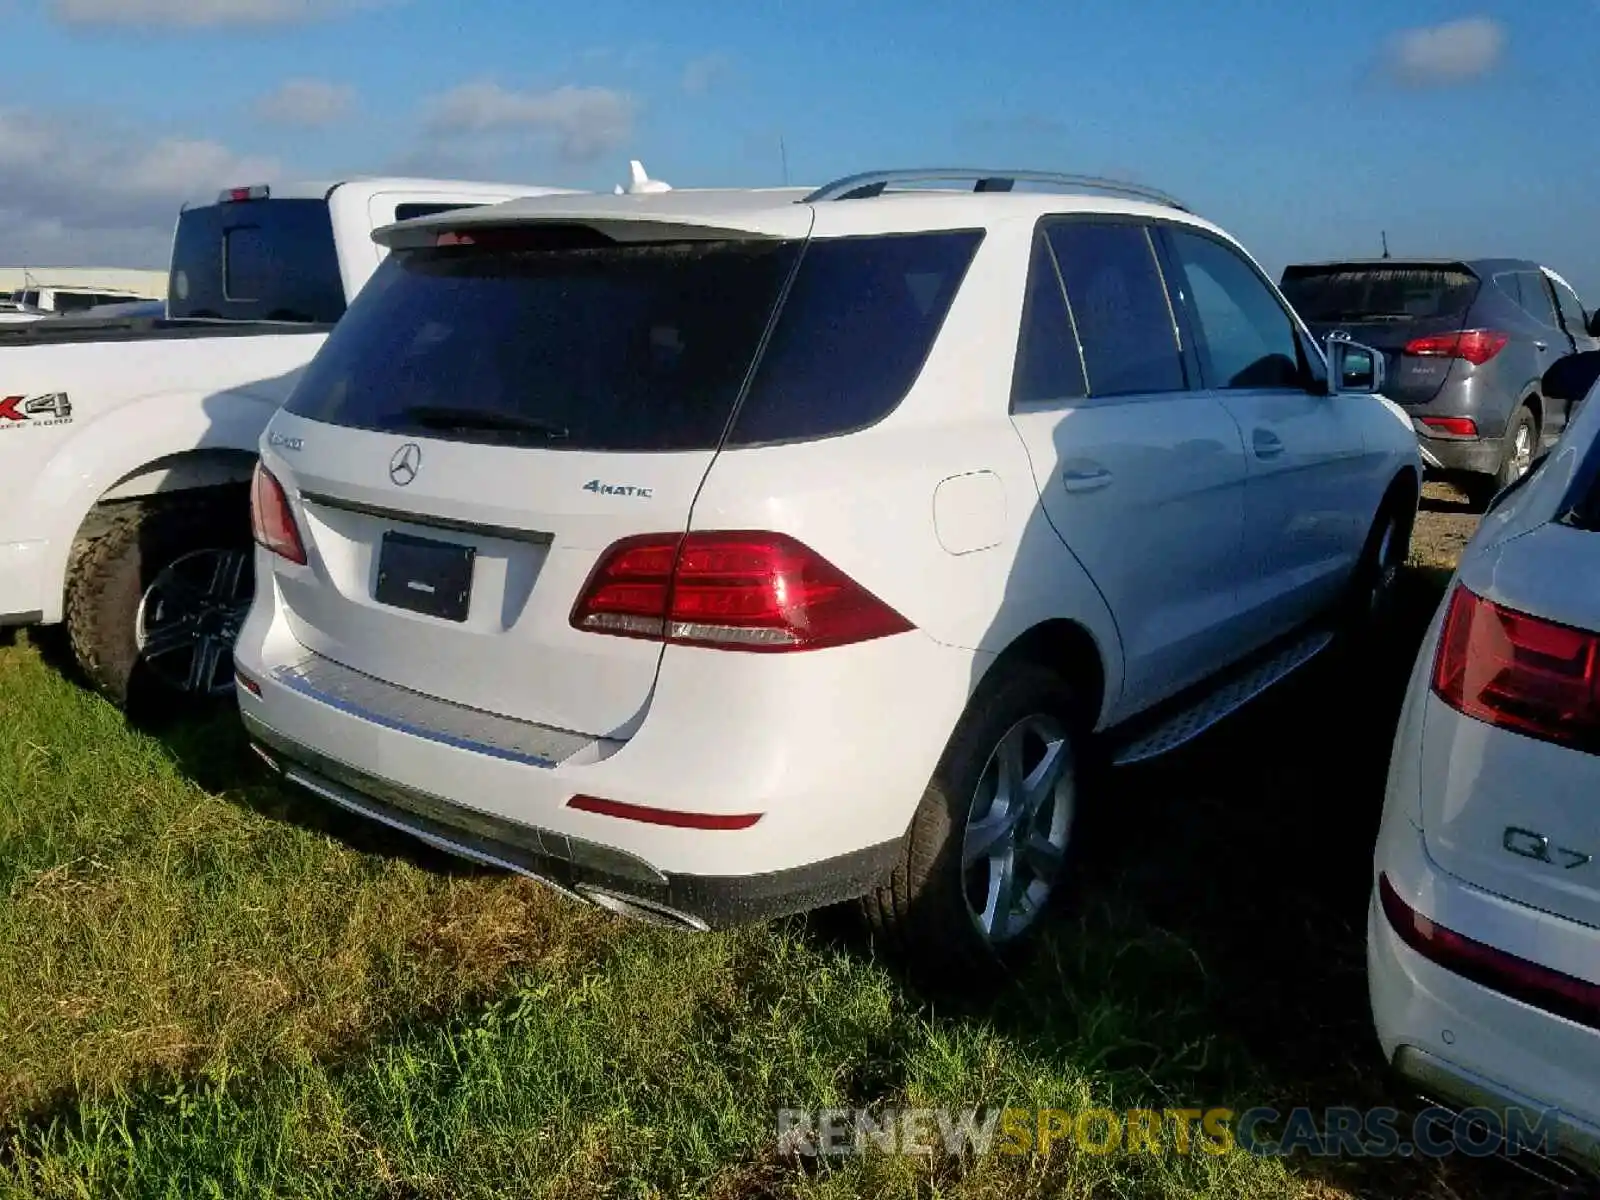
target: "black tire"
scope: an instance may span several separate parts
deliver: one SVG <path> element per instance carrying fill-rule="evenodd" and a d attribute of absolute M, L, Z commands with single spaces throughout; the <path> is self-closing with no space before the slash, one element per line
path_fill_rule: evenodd
<path fill-rule="evenodd" d="M 119 706 L 153 716 L 205 708 L 231 701 L 231 646 L 253 585 L 247 493 L 241 488 L 207 488 L 175 496 L 121 504 L 77 550 L 69 575 L 66 600 L 66 627 L 75 662 L 88 682 Z M 205 588 L 196 573 L 220 568 L 223 555 L 243 560 L 229 590 L 235 601 L 228 612 L 201 597 L 194 598 L 193 648 L 183 648 L 185 632 L 175 627 L 189 619 L 185 604 L 194 586 Z M 203 673 L 195 665 L 202 654 L 220 656 L 201 689 L 176 686 L 187 656 L 190 677 Z M 153 636 L 141 649 L 141 617 L 147 630 L 168 636 L 158 643 Z"/>
<path fill-rule="evenodd" d="M 980 687 L 955 730 L 905 835 L 902 855 L 887 884 L 862 899 L 863 914 L 874 937 L 906 971 L 924 983 L 979 989 L 1001 982 L 1027 957 L 1051 906 L 1059 901 L 1072 879 L 1075 813 L 1081 816 L 1083 783 L 1089 774 L 1084 720 L 1077 696 L 1067 682 L 1053 672 L 1031 664 L 1017 664 Z M 1038 716 L 1055 722 L 1062 734 L 1071 796 L 1065 847 L 1047 894 L 1019 935 L 998 942 L 984 935 L 969 903 L 968 874 L 960 864 L 975 797 L 1003 737 L 1025 720 Z"/>
<path fill-rule="evenodd" d="M 1396 588 L 1400 571 L 1408 559 L 1416 515 L 1415 496 L 1408 486 L 1397 486 L 1387 494 L 1370 528 L 1347 595 L 1341 624 L 1347 641 L 1358 644 L 1382 635 L 1390 626 L 1394 613 Z"/>
<path fill-rule="evenodd" d="M 1470 502 L 1477 508 L 1485 509 L 1498 493 L 1515 482 L 1530 468 L 1532 458 L 1537 456 L 1539 445 L 1539 423 L 1527 404 L 1519 404 L 1510 417 L 1502 447 L 1501 464 L 1495 474 L 1473 477 L 1465 487 Z M 1519 450 L 1526 435 L 1526 456 Z"/>

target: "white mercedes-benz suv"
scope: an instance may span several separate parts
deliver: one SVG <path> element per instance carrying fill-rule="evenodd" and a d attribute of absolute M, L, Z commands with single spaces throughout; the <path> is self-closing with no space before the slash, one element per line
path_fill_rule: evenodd
<path fill-rule="evenodd" d="M 1376 395 L 1382 357 L 1341 339 L 1328 359 L 1256 264 L 1231 238 L 1161 195 L 1106 181 L 1010 172 L 882 172 L 813 190 L 693 191 L 538 198 L 395 225 L 374 235 L 393 250 L 265 432 L 254 490 L 258 591 L 235 652 L 242 714 L 260 754 L 289 780 L 347 808 L 632 916 L 701 929 L 861 897 L 879 936 L 914 962 L 966 973 L 1004 962 L 1033 932 L 1063 876 L 1096 756 L 1136 760 L 1175 746 L 1316 654 L 1338 624 L 1380 602 L 1406 552 L 1421 479 L 1415 437 L 1402 412 Z"/>

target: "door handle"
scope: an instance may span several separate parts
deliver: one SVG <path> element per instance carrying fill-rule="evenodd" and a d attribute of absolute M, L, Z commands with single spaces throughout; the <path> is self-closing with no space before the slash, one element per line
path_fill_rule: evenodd
<path fill-rule="evenodd" d="M 1061 478 L 1065 491 L 1078 493 L 1094 491 L 1109 485 L 1112 481 L 1112 473 L 1101 465 L 1092 463 L 1063 469 Z"/>
<path fill-rule="evenodd" d="M 1258 458 L 1272 458 L 1284 452 L 1284 446 L 1280 438 L 1269 430 L 1257 428 L 1253 433 L 1252 438 L 1253 449 Z"/>

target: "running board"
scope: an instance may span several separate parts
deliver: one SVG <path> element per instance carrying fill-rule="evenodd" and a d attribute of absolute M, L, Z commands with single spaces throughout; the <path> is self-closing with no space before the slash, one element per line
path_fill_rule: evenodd
<path fill-rule="evenodd" d="M 1123 766 L 1159 757 L 1193 740 L 1312 660 L 1333 641 L 1333 633 L 1318 629 L 1239 673 L 1229 676 L 1220 685 L 1206 692 L 1193 703 L 1155 725 L 1132 732 L 1131 739 L 1113 749 L 1112 765 Z"/>

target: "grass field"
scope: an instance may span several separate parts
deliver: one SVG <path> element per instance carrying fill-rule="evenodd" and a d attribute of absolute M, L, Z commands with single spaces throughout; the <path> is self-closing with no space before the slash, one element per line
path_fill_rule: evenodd
<path fill-rule="evenodd" d="M 849 921 L 825 917 L 699 937 L 628 926 L 509 877 L 469 869 L 278 790 L 251 764 L 229 720 L 145 735 L 65 678 L 26 637 L 0 652 L 0 1186 L 20 1196 L 960 1196 L 1531 1196 L 1539 1191 L 1505 1165 L 1081 1151 L 1061 1142 L 1047 1155 L 927 1161 L 882 1155 L 823 1169 L 781 1156 L 773 1133 L 776 1110 L 872 1104 L 1183 1108 L 1400 1104 L 1381 1070 L 1367 1015 L 1362 946 L 1370 854 L 1395 711 L 1416 638 L 1438 597 L 1452 532 L 1438 524 L 1406 581 L 1407 635 L 1373 662 L 1321 664 L 1169 762 L 1124 773 L 1092 826 L 1083 901 L 1061 917 L 1040 960 L 996 1001 L 980 1006 L 921 997 L 876 963 Z"/>

